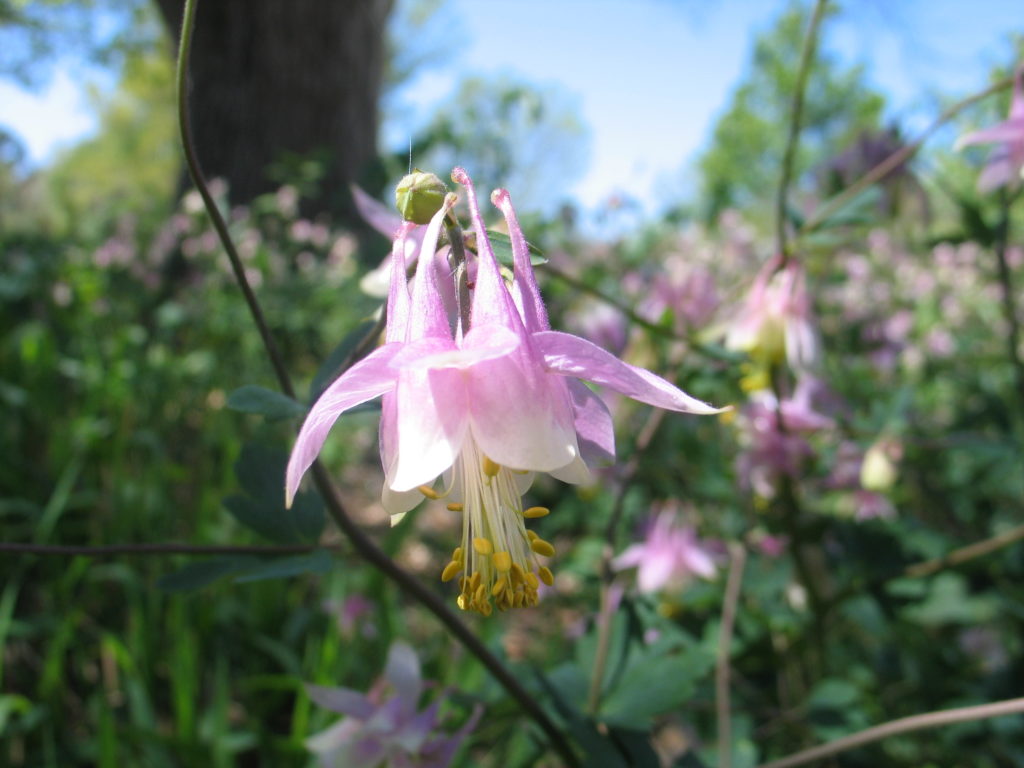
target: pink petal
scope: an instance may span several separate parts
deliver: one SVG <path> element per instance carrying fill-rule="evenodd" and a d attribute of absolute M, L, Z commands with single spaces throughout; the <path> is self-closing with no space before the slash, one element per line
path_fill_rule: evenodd
<path fill-rule="evenodd" d="M 526 330 L 530 333 L 549 330 L 550 326 L 545 308 L 536 281 L 530 258 L 529 249 L 511 202 L 509 193 L 505 189 L 494 190 L 491 197 L 492 203 L 500 209 L 505 217 L 513 250 L 514 268 L 513 298 L 520 310 Z"/>
<path fill-rule="evenodd" d="M 455 202 L 455 195 L 449 195 L 442 206 L 432 218 L 427 228 L 419 256 L 412 294 L 412 304 L 408 326 L 407 342 L 427 337 L 438 337 L 451 338 L 451 330 L 446 309 L 437 284 L 437 272 L 434 258 L 441 227 L 447 212 Z"/>
<path fill-rule="evenodd" d="M 452 179 L 467 188 L 470 213 L 473 220 L 478 254 L 474 293 L 471 311 L 471 325 L 490 323 L 504 325 L 511 328 L 518 333 L 523 333 L 523 322 L 517 311 L 500 274 L 499 266 L 493 252 L 477 202 L 472 181 L 464 169 L 457 167 L 452 171 Z"/>
<path fill-rule="evenodd" d="M 465 371 L 473 434 L 484 453 L 499 464 L 522 470 L 549 471 L 564 467 L 574 460 L 578 452 L 571 414 L 563 392 L 548 386 L 540 369 L 535 377 L 530 370 L 524 369 L 521 355 L 510 355 L 481 361 Z M 473 326 L 464 339 L 463 347 L 493 346 L 492 337 L 510 333 L 500 326 Z"/>
<path fill-rule="evenodd" d="M 710 414 L 722 412 L 728 408 L 717 408 L 690 396 L 664 379 L 647 370 L 629 365 L 592 343 L 573 335 L 554 331 L 534 333 L 534 339 L 548 369 L 556 373 L 584 379 L 609 387 L 631 398 L 654 406 L 676 411 L 699 414 Z"/>
<path fill-rule="evenodd" d="M 580 381 L 570 378 L 567 382 L 572 404 L 576 434 L 581 457 L 588 465 L 613 463 L 615 457 L 615 441 L 613 421 L 607 406 L 601 398 Z"/>
<path fill-rule="evenodd" d="M 301 428 L 290 457 L 286 472 L 286 506 L 290 506 L 302 477 L 316 458 L 333 424 L 344 411 L 394 389 L 397 376 L 388 364 L 402 346 L 397 344 L 386 344 L 376 350 L 353 366 L 330 385 L 313 406 Z"/>
<path fill-rule="evenodd" d="M 354 184 L 349 186 L 357 209 L 363 219 L 373 228 L 389 239 L 394 238 L 396 233 L 403 222 L 402 218 L 390 208 L 374 198 Z"/>
<path fill-rule="evenodd" d="M 411 307 L 411 299 L 406 278 L 405 251 L 408 234 L 416 225 L 403 222 L 395 236 L 390 263 L 390 284 L 388 294 L 385 338 L 387 342 L 405 341 Z"/>
<path fill-rule="evenodd" d="M 466 381 L 460 370 L 443 369 L 439 370 L 404 370 L 400 372 L 396 394 L 397 405 L 398 442 L 397 459 L 389 486 L 392 491 L 405 492 L 432 481 L 452 465 L 460 450 L 469 424 L 466 402 Z"/>
<path fill-rule="evenodd" d="M 1024 141 L 1024 117 L 1008 120 L 980 130 L 969 133 L 959 138 L 956 143 L 957 148 L 970 145 L 992 143 L 1011 143 Z"/>

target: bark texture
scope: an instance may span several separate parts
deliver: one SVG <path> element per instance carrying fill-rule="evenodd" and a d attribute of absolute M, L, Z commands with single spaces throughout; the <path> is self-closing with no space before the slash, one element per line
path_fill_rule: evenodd
<path fill-rule="evenodd" d="M 191 61 L 192 85 L 190 97 L 197 150 L 207 176 L 223 178 L 229 182 L 232 202 L 243 203 L 278 186 L 268 175 L 271 165 L 290 157 L 322 158 L 325 172 L 308 214 L 324 211 L 349 214 L 348 183 L 358 179 L 375 159 L 378 124 L 378 103 L 386 55 L 385 26 L 394 0 L 202 0 L 198 3 Z M 174 37 L 180 32 L 183 0 L 156 0 Z"/>

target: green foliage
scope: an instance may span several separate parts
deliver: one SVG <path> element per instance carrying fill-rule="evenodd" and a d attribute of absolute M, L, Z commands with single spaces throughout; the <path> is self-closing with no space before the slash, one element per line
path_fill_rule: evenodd
<path fill-rule="evenodd" d="M 808 23 L 806 4 L 794 0 L 772 28 L 761 34 L 755 42 L 747 76 L 733 93 L 729 105 L 716 123 L 710 145 L 699 160 L 701 205 L 705 222 L 714 222 L 727 207 L 767 213 L 771 210 L 767 204 L 777 188 L 801 50 Z M 805 174 L 843 149 L 865 129 L 877 129 L 883 105 L 882 97 L 865 86 L 862 66 L 845 69 L 827 51 L 827 44 L 819 44 L 809 75 L 804 105 L 803 126 L 793 177 L 799 182 Z M 827 37 L 828 18 L 824 23 Z"/>
<path fill-rule="evenodd" d="M 117 90 L 104 100 L 94 96 L 100 119 L 100 130 L 96 137 L 85 141 L 63 154 L 46 173 L 46 187 L 53 209 L 59 213 L 56 226 L 90 240 L 107 230 L 112 222 L 128 214 L 148 225 L 162 220 L 172 209 L 181 166 L 174 109 L 173 65 L 168 39 L 162 37 L 150 50 L 127 58 Z"/>

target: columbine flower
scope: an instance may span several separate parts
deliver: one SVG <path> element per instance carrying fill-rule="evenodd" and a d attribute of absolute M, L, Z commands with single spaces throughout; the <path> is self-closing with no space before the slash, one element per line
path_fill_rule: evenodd
<path fill-rule="evenodd" d="M 729 329 L 725 342 L 727 348 L 746 352 L 758 361 L 771 365 L 787 361 L 795 371 L 810 371 L 816 367 L 820 356 L 820 345 L 803 268 L 796 260 L 790 260 L 783 267 L 778 256 L 767 261 L 757 276 L 745 300 L 738 319 Z"/>
<path fill-rule="evenodd" d="M 390 647 L 383 678 L 365 695 L 355 690 L 306 685 L 311 700 L 323 707 L 347 717 L 306 741 L 307 747 L 316 754 L 321 768 L 412 768 L 447 768 L 464 739 L 477 723 L 481 712 L 478 707 L 459 731 L 449 735 L 439 731 L 442 724 L 438 714 L 440 697 L 424 710 L 419 711 L 419 700 L 424 690 L 419 661 L 414 651 L 405 643 L 397 642 Z"/>
<path fill-rule="evenodd" d="M 778 476 L 796 477 L 806 459 L 813 455 L 813 449 L 803 434 L 834 427 L 834 420 L 813 410 L 812 394 L 818 382 L 806 376 L 798 384 L 793 396 L 782 400 L 781 406 L 771 391 L 754 392 L 737 419 L 743 451 L 737 456 L 737 469 L 743 487 L 751 489 L 763 498 L 774 498 L 775 484 Z"/>
<path fill-rule="evenodd" d="M 643 542 L 632 545 L 613 560 L 613 567 L 619 570 L 637 566 L 637 584 L 641 592 L 655 592 L 665 588 L 682 589 L 696 576 L 709 579 L 714 577 L 716 568 L 712 555 L 699 541 L 693 528 L 683 524 L 673 506 L 666 504 L 649 525 Z"/>
<path fill-rule="evenodd" d="M 506 285 L 491 247 L 468 175 L 457 167 L 452 178 L 467 189 L 476 238 L 475 277 L 468 281 L 435 251 L 441 226 L 456 198 L 450 194 L 425 231 L 410 295 L 401 267 L 412 224 L 401 226 L 394 241 L 385 343 L 334 381 L 312 408 L 300 432 L 287 468 L 286 495 L 289 502 L 335 421 L 345 410 L 382 394 L 380 444 L 385 483 L 382 500 L 394 522 L 425 497 L 449 499 L 449 509 L 463 513 L 462 545 L 456 548 L 442 574 L 443 582 L 460 576 L 459 607 L 489 615 L 492 610 L 536 604 L 539 583 L 551 584 L 554 576 L 540 558 L 554 556 L 554 547 L 526 528 L 525 520 L 549 514 L 547 508 L 523 506 L 522 496 L 538 470 L 570 483 L 589 480 L 588 462 L 612 459 L 615 453 L 611 417 L 601 400 L 577 378 L 608 386 L 636 400 L 676 411 L 707 414 L 721 411 L 690 396 L 649 371 L 626 364 L 595 345 L 573 335 L 551 331 L 529 259 L 528 249 L 506 191 L 498 189 L 491 198 L 507 220 L 514 260 L 512 286 Z M 445 486 L 439 491 L 432 486 L 443 473 Z"/>
<path fill-rule="evenodd" d="M 1014 77 L 1013 93 L 1007 119 L 988 128 L 969 133 L 959 138 L 955 146 L 957 150 L 967 145 L 986 144 L 998 144 L 992 152 L 984 169 L 978 178 L 977 187 L 980 192 L 988 192 L 1005 185 L 1017 185 L 1024 176 L 1024 64 L 1017 68 Z"/>

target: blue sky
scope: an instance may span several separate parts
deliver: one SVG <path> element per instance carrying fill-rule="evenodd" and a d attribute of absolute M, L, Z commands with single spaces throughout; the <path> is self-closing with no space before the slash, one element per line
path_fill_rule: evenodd
<path fill-rule="evenodd" d="M 678 181 L 710 135 L 713 124 L 746 70 L 753 36 L 767 28 L 787 4 L 778 0 L 451 0 L 444 13 L 450 24 L 452 51 L 444 63 L 416 80 L 404 97 L 413 107 L 408 127 L 392 122 L 384 139 L 395 143 L 467 74 L 511 74 L 539 84 L 556 84 L 574 97 L 590 130 L 589 166 L 581 180 L 565 183 L 564 197 L 577 197 L 585 206 L 595 206 L 613 193 L 626 193 L 655 208 L 658 189 L 685 189 Z M 1010 34 L 1024 32 L 1020 0 L 857 0 L 828 22 L 825 44 L 848 62 L 864 62 L 871 83 L 888 95 L 889 113 L 913 129 L 934 115 L 936 94 L 965 94 L 984 85 L 990 67 L 1007 62 Z M 58 149 L 95 130 L 95 118 L 73 67 L 59 68 L 47 89 L 31 94 L 0 80 L 0 122 L 21 136 L 34 163 L 45 162 Z"/>

